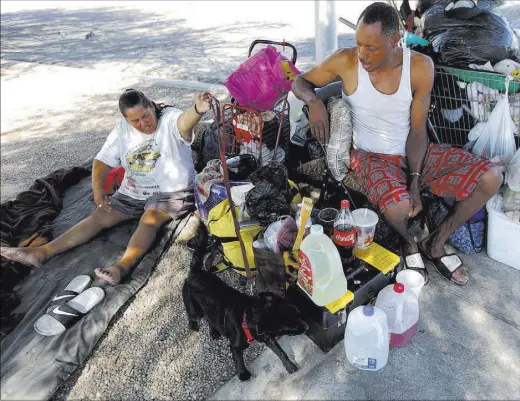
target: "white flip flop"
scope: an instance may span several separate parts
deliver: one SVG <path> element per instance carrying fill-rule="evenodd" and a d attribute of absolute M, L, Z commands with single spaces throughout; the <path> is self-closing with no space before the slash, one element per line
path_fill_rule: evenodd
<path fill-rule="evenodd" d="M 61 334 L 76 323 L 82 317 L 89 312 L 104 299 L 105 294 L 102 288 L 96 287 L 92 287 L 79 294 L 68 302 L 57 306 L 50 312 L 39 318 L 34 325 L 34 329 L 40 334 L 46 336 L 53 336 Z"/>
<path fill-rule="evenodd" d="M 87 275 L 81 275 L 76 277 L 61 291 L 54 296 L 46 312 L 50 312 L 57 306 L 65 303 L 69 301 L 81 293 L 89 286 L 92 281 L 91 277 Z"/>

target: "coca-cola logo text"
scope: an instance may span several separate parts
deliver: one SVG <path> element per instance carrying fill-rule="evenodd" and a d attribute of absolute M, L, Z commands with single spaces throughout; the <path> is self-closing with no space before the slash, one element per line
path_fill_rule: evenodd
<path fill-rule="evenodd" d="M 334 243 L 340 246 L 349 246 L 354 244 L 356 236 L 356 232 L 345 233 L 340 231 L 335 230 L 333 237 L 333 239 Z"/>

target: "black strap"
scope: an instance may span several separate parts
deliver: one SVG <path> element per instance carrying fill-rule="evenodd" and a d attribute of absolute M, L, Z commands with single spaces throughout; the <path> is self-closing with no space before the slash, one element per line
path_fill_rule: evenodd
<path fill-rule="evenodd" d="M 62 304 L 67 302 L 78 295 L 77 291 L 64 290 L 52 297 L 51 305 L 55 305 Z"/>
<path fill-rule="evenodd" d="M 73 308 L 67 304 L 63 304 L 58 306 L 48 313 L 48 315 L 59 321 L 67 329 L 73 325 L 84 315 L 77 310 Z"/>

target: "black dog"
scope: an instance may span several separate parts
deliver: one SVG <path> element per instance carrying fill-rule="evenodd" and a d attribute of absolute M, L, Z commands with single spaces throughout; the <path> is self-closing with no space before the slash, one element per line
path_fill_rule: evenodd
<path fill-rule="evenodd" d="M 286 335 L 299 335 L 305 332 L 306 326 L 299 317 L 299 312 L 295 306 L 270 293 L 263 293 L 258 296 L 252 297 L 235 290 L 213 274 L 203 269 L 203 261 L 206 250 L 208 235 L 205 226 L 201 224 L 197 236 L 189 274 L 184 284 L 182 292 L 188 318 L 190 330 L 199 331 L 199 320 L 205 316 L 209 322 L 211 337 L 217 339 L 222 335 L 230 339 L 230 346 L 235 362 L 240 381 L 248 380 L 251 376 L 250 372 L 246 369 L 243 357 L 243 350 L 256 341 L 264 343 L 280 358 L 284 366 L 289 373 L 297 372 L 297 366 L 291 362 L 276 340 L 276 337 Z"/>

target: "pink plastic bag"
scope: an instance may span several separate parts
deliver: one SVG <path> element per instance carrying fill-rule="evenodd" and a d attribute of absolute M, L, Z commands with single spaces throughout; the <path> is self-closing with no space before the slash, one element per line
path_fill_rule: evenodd
<path fill-rule="evenodd" d="M 300 74 L 292 62 L 288 60 L 277 51 L 275 47 L 269 45 L 262 49 L 242 63 L 239 68 L 228 77 L 224 83 L 230 93 L 240 105 L 260 111 L 272 110 L 277 102 L 286 94 L 290 91 L 292 82 L 291 76 Z M 282 68 L 282 62 L 287 64 L 290 72 L 285 72 Z"/>

